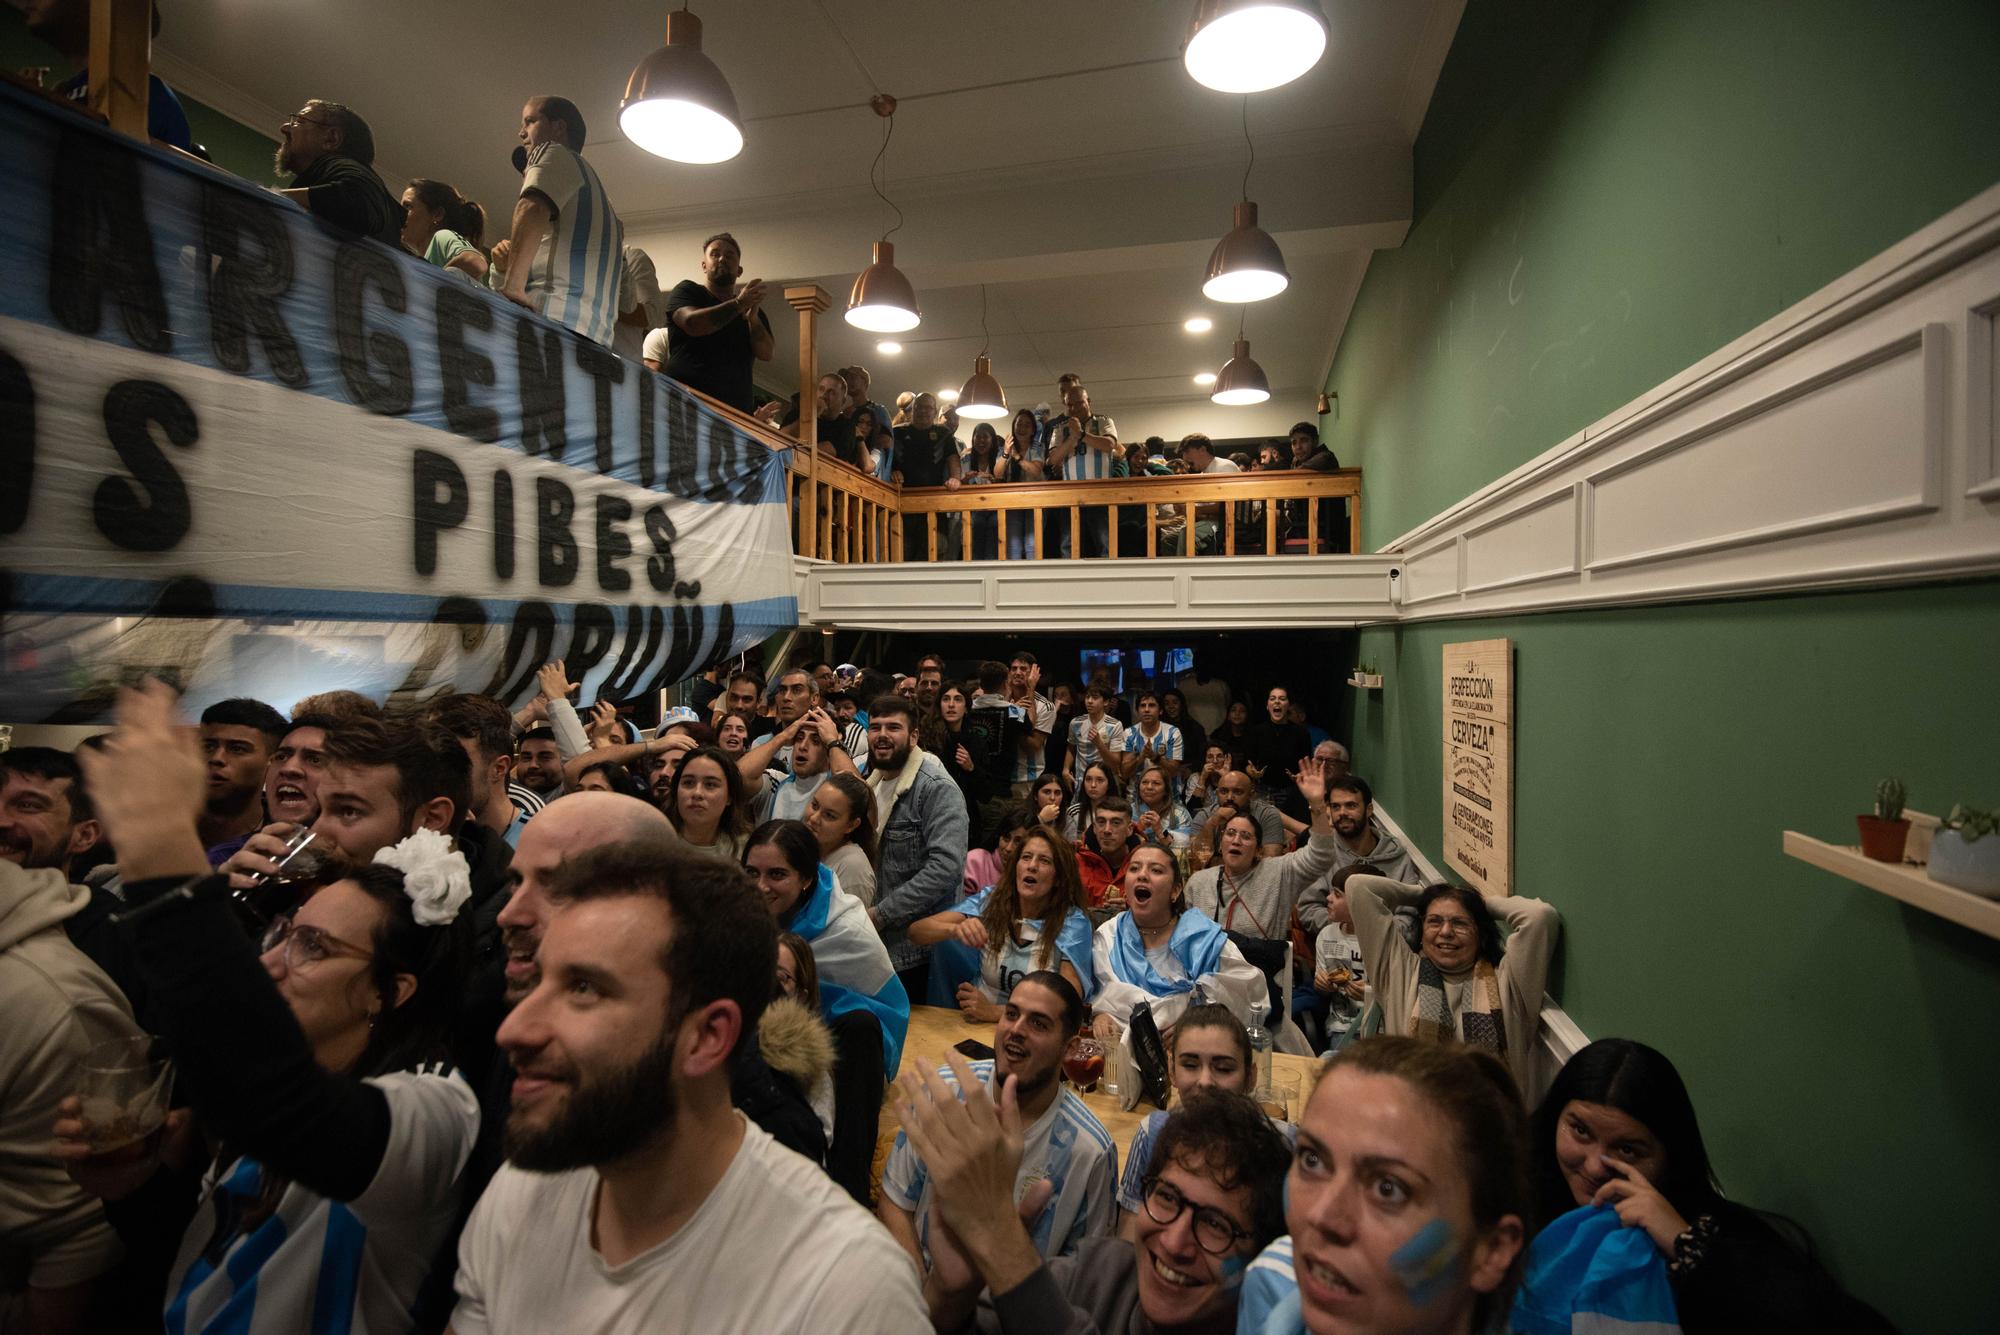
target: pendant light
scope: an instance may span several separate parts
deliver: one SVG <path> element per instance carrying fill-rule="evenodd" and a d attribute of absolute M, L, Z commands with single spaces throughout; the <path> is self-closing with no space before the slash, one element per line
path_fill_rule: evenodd
<path fill-rule="evenodd" d="M 991 342 L 987 326 L 987 287 L 982 282 L 981 293 L 982 352 L 975 358 L 973 374 L 960 389 L 956 405 L 961 417 L 976 420 L 992 420 L 1007 417 L 1008 411 L 1004 390 L 992 373 L 987 352 Z"/>
<path fill-rule="evenodd" d="M 1289 274 L 1276 241 L 1258 225 L 1257 205 L 1248 198 L 1247 187 L 1254 160 L 1254 147 L 1247 128 L 1247 96 L 1243 106 L 1243 133 L 1250 151 L 1243 180 L 1243 199 L 1233 207 L 1233 228 L 1218 242 L 1209 259 L 1202 290 L 1205 296 L 1217 302 L 1244 303 L 1263 300 L 1280 294 L 1289 284 Z"/>
<path fill-rule="evenodd" d="M 620 111 L 619 126 L 629 140 L 648 152 L 675 162 L 713 165 L 739 155 L 744 143 L 741 119 L 733 92 L 720 70 L 701 50 L 701 21 L 685 8 L 668 16 L 666 44 L 643 59 L 630 76 Z"/>
<path fill-rule="evenodd" d="M 896 100 L 885 94 L 876 94 L 869 105 L 885 122 L 882 145 L 870 170 L 871 188 L 896 212 L 897 222 L 873 245 L 872 264 L 856 277 L 845 314 L 845 321 L 859 329 L 877 333 L 900 333 L 917 327 L 921 321 L 913 286 L 894 264 L 894 248 L 888 238 L 902 225 L 903 215 L 886 193 L 886 167 L 882 166 L 892 132 Z M 876 167 L 882 167 L 883 184 L 875 184 Z"/>
<path fill-rule="evenodd" d="M 1317 0 L 1199 0 L 1184 48 L 1184 65 L 1197 83 L 1220 92 L 1245 94 L 1279 87 L 1301 77 L 1319 62 L 1328 40 L 1327 24 Z"/>
<path fill-rule="evenodd" d="M 1244 336 L 1240 316 L 1238 337 L 1234 342 L 1231 358 L 1221 369 L 1212 388 L 1211 401 L 1222 406 L 1246 406 L 1266 402 L 1272 395 L 1263 369 L 1249 356 L 1249 343 Z"/>

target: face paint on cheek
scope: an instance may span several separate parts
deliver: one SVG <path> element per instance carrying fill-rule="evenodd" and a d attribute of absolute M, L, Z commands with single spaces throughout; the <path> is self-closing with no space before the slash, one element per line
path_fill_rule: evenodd
<path fill-rule="evenodd" d="M 1412 1302 L 1420 1306 L 1427 1304 L 1443 1294 L 1456 1268 L 1456 1237 L 1449 1225 L 1441 1219 L 1433 1218 L 1390 1256 L 1389 1268 L 1403 1286 Z"/>
<path fill-rule="evenodd" d="M 1224 1291 L 1234 1291 L 1241 1287 L 1245 1273 L 1250 1263 L 1250 1257 L 1237 1253 L 1222 1258 L 1216 1265 L 1221 1277 L 1221 1286 Z"/>

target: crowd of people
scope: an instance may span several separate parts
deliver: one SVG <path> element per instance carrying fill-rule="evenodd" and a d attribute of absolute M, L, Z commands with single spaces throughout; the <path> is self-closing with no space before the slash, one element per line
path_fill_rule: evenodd
<path fill-rule="evenodd" d="M 374 239 L 557 322 L 730 408 L 799 435 L 799 397 L 770 399 L 753 383 L 755 366 L 774 357 L 764 281 L 746 277 L 741 244 L 725 230 L 703 240 L 697 274 L 663 289 L 655 258 L 627 239 L 614 203 L 584 153 L 588 125 L 574 101 L 542 94 L 523 105 L 514 160 L 522 186 L 503 224 L 490 228 L 486 209 L 445 180 L 418 177 L 394 194 L 377 173 L 374 132 L 357 109 L 313 98 L 280 124 L 275 170 L 289 182 L 275 191 L 343 235 Z M 926 390 L 895 393 L 892 408 L 874 398 L 869 370 L 855 364 L 822 374 L 815 389 L 815 448 L 831 458 L 900 486 L 980 489 L 1047 480 L 1088 481 L 1157 475 L 1336 470 L 1340 465 L 1311 420 L 1296 423 L 1287 438 L 1223 454 L 1206 435 L 1124 441 L 1076 373 L 1061 375 L 1051 401 L 1018 410 L 1004 427 L 982 421 L 965 433 L 955 407 Z M 1119 525 L 1121 551 L 1145 551 L 1143 506 L 1084 506 L 1074 535 L 1067 506 L 1044 510 L 1040 553 L 1028 514 L 973 516 L 970 546 L 975 559 L 1051 557 L 1108 556 L 1111 528 Z M 1184 508 L 1160 506 L 1158 544 L 1162 555 L 1207 554 L 1218 550 L 1223 504 L 1198 505 L 1190 535 Z M 961 515 L 906 519 L 904 559 L 927 560 L 932 525 L 947 560 L 965 550 Z M 38 0 L 37 30 L 66 49 L 87 39 L 87 7 L 74 0 Z M 1238 502 L 1238 551 L 1261 551 L 1268 531 L 1262 501 Z M 154 77 L 155 122 L 172 121 L 168 143 L 194 148 L 172 91 Z M 1322 551 L 1346 551 L 1345 501 L 1324 500 L 1319 523 Z M 1306 501 L 1279 503 L 1279 532 L 1285 540 L 1307 536 Z M 64 92 L 81 97 L 80 78 Z"/>
<path fill-rule="evenodd" d="M 926 653 L 909 673 L 811 660 L 775 674 L 713 668 L 649 730 L 608 699 L 581 707 L 559 663 L 524 709 L 461 693 L 393 712 L 347 691 L 305 698 L 287 714 L 254 699 L 221 700 L 190 722 L 158 682 L 122 696 L 117 727 L 67 752 L 33 745 L 0 753 L 0 993 L 14 1022 L 0 1044 L 0 1212 L 14 1314 L 33 1331 L 656 1329 L 1047 1330 L 1560 1330 L 1607 1292 L 1660 1302 L 1685 1331 L 1886 1329 L 1828 1278 L 1794 1227 L 1721 1196 L 1686 1088 L 1663 1054 L 1623 1039 L 1591 1044 L 1529 1112 L 1535 1030 L 1559 917 L 1542 901 L 1428 883 L 1339 743 L 1278 683 L 1242 701 L 1220 679 L 1046 681 L 1024 652 L 970 665 Z M 1157 1099 L 1125 1154 L 1062 1073 L 1073 1040 L 1105 1044 Z M 135 1043 L 173 1063 L 156 1115 L 105 1105 L 86 1073 Z M 1293 1125 L 1252 1100 L 1269 1043 L 1327 1062 Z M 912 1004 L 954 1009 L 989 1056 L 908 1052 Z M 878 1168 L 885 1091 L 901 1123 Z"/>

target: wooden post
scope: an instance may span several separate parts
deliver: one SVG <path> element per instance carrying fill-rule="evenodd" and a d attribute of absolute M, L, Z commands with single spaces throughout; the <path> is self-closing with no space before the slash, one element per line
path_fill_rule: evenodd
<path fill-rule="evenodd" d="M 810 522 L 801 525 L 805 548 L 799 554 L 810 558 L 817 554 L 816 540 L 820 499 L 818 474 L 816 385 L 819 378 L 816 339 L 816 315 L 830 309 L 831 296 L 816 284 L 785 288 L 786 301 L 799 313 L 799 395 L 798 448 L 805 453 L 805 496 L 803 512 L 812 516 Z"/>
<path fill-rule="evenodd" d="M 1349 498 L 1350 554 L 1361 554 L 1361 538 L 1360 495 L 1358 490 Z"/>
<path fill-rule="evenodd" d="M 90 0 L 90 33 L 88 63 L 89 106 L 92 111 L 105 116 L 112 130 L 144 142 L 149 138 L 151 0 Z"/>

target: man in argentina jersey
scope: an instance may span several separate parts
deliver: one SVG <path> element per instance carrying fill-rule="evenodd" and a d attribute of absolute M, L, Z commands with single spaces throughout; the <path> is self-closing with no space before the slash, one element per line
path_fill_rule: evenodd
<path fill-rule="evenodd" d="M 526 147 L 521 194 L 513 215 L 509 255 L 502 295 L 607 347 L 613 342 L 622 270 L 623 228 L 596 174 L 582 156 L 586 124 L 574 104 L 563 98 L 544 96 L 532 99 L 524 106 L 520 138 Z"/>
<path fill-rule="evenodd" d="M 1076 1093 L 1060 1083 L 1062 1054 L 1085 1020 L 1084 1000 L 1062 975 L 1042 970 L 1028 975 L 1013 989 L 994 1034 L 995 1059 L 971 1063 L 973 1074 L 992 1089 L 996 1080 L 1014 1075 L 1024 1134 L 1022 1159 L 1014 1193 L 1017 1201 L 1044 1178 L 1052 1183 L 1050 1198 L 1029 1229 L 1036 1250 L 1045 1257 L 1073 1254 L 1084 1238 L 1112 1233 L 1116 1222 L 1117 1151 L 1108 1133 Z M 878 1213 L 889 1230 L 926 1269 L 934 1190 L 924 1164 L 900 1130 L 883 1174 Z M 947 1068 L 940 1073 L 956 1089 L 955 1078 Z"/>

